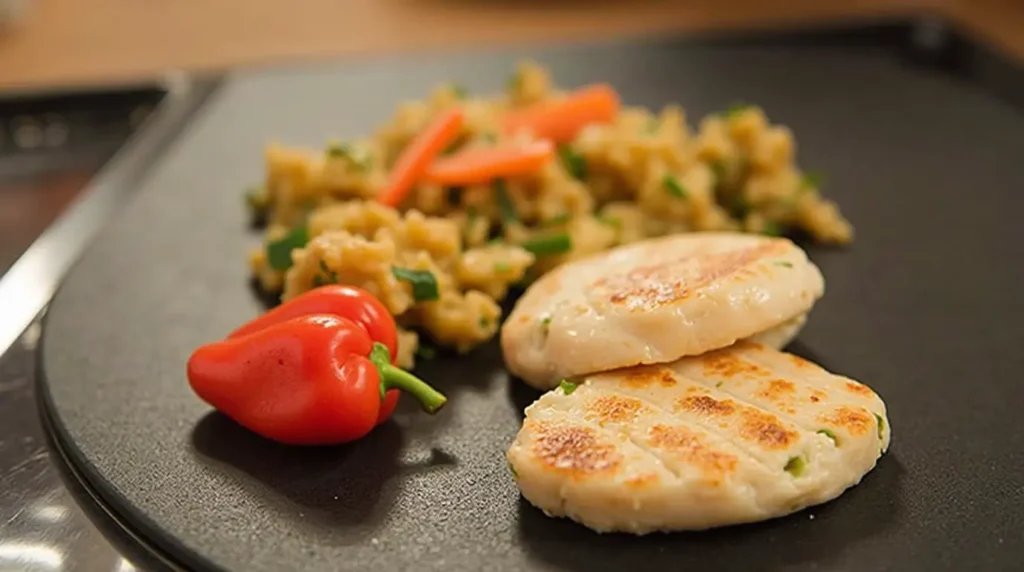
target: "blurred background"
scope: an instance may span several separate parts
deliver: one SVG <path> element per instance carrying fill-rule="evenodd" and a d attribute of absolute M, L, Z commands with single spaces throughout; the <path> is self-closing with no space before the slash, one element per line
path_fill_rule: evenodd
<path fill-rule="evenodd" d="M 41 246 L 40 239 L 76 199 L 92 177 L 119 151 L 186 74 L 214 74 L 236 68 L 427 50 L 456 50 L 516 44 L 595 40 L 677 32 L 700 32 L 851 23 L 911 15 L 931 22 L 949 22 L 1017 65 L 1024 62 L 1024 0 L 291 0 L 0 0 L 0 542 L 0 561 L 0 572 L 10 569 L 133 570 L 132 564 L 107 547 L 72 503 L 58 477 L 47 466 L 48 458 L 30 389 L 38 324 L 26 329 L 49 298 L 61 272 L 73 261 L 77 251 L 64 246 L 88 240 L 88 231 Z M 922 42 L 941 41 L 942 25 L 921 26 Z M 166 124 L 181 122 L 185 112 L 173 106 L 162 120 Z M 49 255 L 30 261 L 25 254 L 35 244 Z M 199 104 L 182 97 L 179 107 Z M 77 554 L 76 560 L 63 561 L 65 552 Z M 36 567 L 19 567 L 30 560 Z"/>
<path fill-rule="evenodd" d="M 439 0 L 297 0 L 292 2 L 215 0 L 203 2 L 192 0 L 0 0 L 0 18 L 7 22 L 0 40 L 0 89 L 134 79 L 170 68 L 202 70 L 350 54 L 505 43 L 594 38 L 656 31 L 762 27 L 805 22 L 871 18 L 930 10 L 951 18 L 1000 45 L 1024 54 L 1024 35 L 1020 33 L 1024 8 L 1019 0 Z"/>
<path fill-rule="evenodd" d="M 292 62 L 414 51 L 594 39 L 685 31 L 730 30 L 862 21 L 911 14 L 930 14 L 947 19 L 1012 57 L 1024 57 L 1024 1 L 1018 0 L 553 0 L 299 0 L 290 2 L 217 0 L 201 2 L 193 0 L 0 0 L 0 276 L 4 273 L 68 203 L 96 169 L 113 154 L 159 99 L 148 82 L 176 70 L 191 73 L 218 72 L 240 66 L 280 65 Z"/>
<path fill-rule="evenodd" d="M 848 24 L 907 15 L 923 18 L 920 42 L 942 42 L 944 20 L 1019 65 L 1024 59 L 1024 0 L 291 0 L 0 0 L 0 570 L 133 570 L 130 543 L 112 548 L 92 527 L 51 467 L 32 392 L 38 323 L 29 326 L 47 302 L 61 274 L 77 257 L 78 247 L 101 222 L 95 215 L 87 227 L 41 239 L 61 219 L 99 169 L 106 168 L 135 132 L 159 119 L 168 134 L 203 98 L 179 90 L 184 77 L 212 76 L 236 68 L 428 50 L 456 50 L 506 45 L 595 40 L 686 32 L 726 31 Z M 161 151 L 155 144 L 133 150 L 132 162 Z M 162 116 L 154 111 L 170 98 L 173 103 Z M 25 254 L 39 249 L 46 256 L 32 258 Z M 123 162 L 115 170 L 131 171 Z"/>

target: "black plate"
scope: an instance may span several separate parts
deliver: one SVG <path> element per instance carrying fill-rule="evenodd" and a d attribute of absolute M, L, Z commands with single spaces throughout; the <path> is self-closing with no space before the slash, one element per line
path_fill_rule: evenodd
<path fill-rule="evenodd" d="M 252 570 L 422 569 L 621 569 L 952 570 L 1013 568 L 1022 560 L 1024 433 L 1019 417 L 1021 390 L 1024 267 L 1019 258 L 1024 240 L 1024 118 L 1021 111 L 953 72 L 958 59 L 935 58 L 942 67 L 921 66 L 906 56 L 906 29 L 896 26 L 852 33 L 746 40 L 672 40 L 461 55 L 432 55 L 379 62 L 244 73 L 231 77 L 153 171 L 135 198 L 76 267 L 51 308 L 44 339 L 44 396 L 69 457 L 108 503 L 152 542 L 189 567 Z M 262 176 L 261 151 L 267 138 L 317 146 L 331 136 L 362 135 L 390 116 L 399 100 L 423 96 L 439 79 L 452 78 L 475 90 L 499 89 L 517 56 L 536 56 L 567 86 L 603 79 L 619 87 L 627 103 L 655 106 L 682 101 L 692 119 L 740 100 L 759 103 L 797 134 L 802 165 L 829 173 L 828 193 L 857 226 L 857 241 L 849 250 L 811 249 L 827 280 L 827 292 L 796 347 L 828 367 L 871 384 L 889 403 L 894 446 L 862 483 L 834 502 L 771 522 L 703 533 L 647 536 L 598 535 L 567 521 L 549 519 L 520 499 L 506 468 L 503 453 L 518 429 L 522 408 L 537 396 L 506 376 L 495 344 L 467 356 L 429 362 L 419 372 L 450 394 L 450 406 L 435 419 L 416 413 L 407 399 L 395 420 L 354 445 L 316 450 L 285 448 L 257 438 L 210 411 L 189 392 L 183 364 L 194 346 L 220 337 L 261 310 L 247 287 L 246 251 L 258 238 L 247 230 L 240 189 Z"/>

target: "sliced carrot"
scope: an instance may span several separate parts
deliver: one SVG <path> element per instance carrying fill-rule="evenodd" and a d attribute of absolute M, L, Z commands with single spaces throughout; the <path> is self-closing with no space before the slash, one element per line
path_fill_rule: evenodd
<path fill-rule="evenodd" d="M 523 146 L 484 147 L 464 150 L 450 156 L 439 159 L 430 166 L 425 175 L 425 179 L 431 182 L 444 185 L 469 185 L 486 183 L 499 178 L 531 174 L 540 170 L 555 154 L 554 144 L 546 140 L 538 140 Z"/>
<path fill-rule="evenodd" d="M 562 99 L 539 103 L 521 110 L 511 112 L 504 119 L 503 127 L 506 132 L 511 134 L 523 130 L 529 130 L 538 138 L 549 139 L 557 143 L 571 142 L 582 128 L 593 123 L 607 123 L 613 120 L 621 106 L 619 96 L 611 86 L 606 84 L 594 84 L 572 92 Z"/>
<path fill-rule="evenodd" d="M 450 146 L 460 135 L 464 120 L 463 112 L 456 107 L 439 115 L 405 147 L 392 168 L 387 185 L 377 194 L 377 201 L 388 206 L 396 207 L 400 205 L 416 182 L 440 153 Z"/>

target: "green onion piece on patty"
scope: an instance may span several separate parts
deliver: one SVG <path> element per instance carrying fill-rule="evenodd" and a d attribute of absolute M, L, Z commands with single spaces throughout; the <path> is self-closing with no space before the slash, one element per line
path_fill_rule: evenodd
<path fill-rule="evenodd" d="M 587 173 L 587 164 L 585 158 L 567 145 L 563 145 L 558 148 L 559 157 L 566 169 L 572 176 L 578 180 L 585 180 Z"/>
<path fill-rule="evenodd" d="M 518 474 L 515 469 L 511 463 L 512 462 L 508 462 L 507 466 L 510 473 L 512 474 L 513 478 L 518 479 Z"/>
<path fill-rule="evenodd" d="M 677 198 L 686 198 L 688 194 L 687 190 L 675 176 L 668 174 L 663 179 L 663 185 L 669 194 Z"/>
<path fill-rule="evenodd" d="M 503 261 L 495 262 L 494 268 L 495 272 L 500 273 L 505 273 L 509 272 L 511 268 L 508 263 Z"/>
<path fill-rule="evenodd" d="M 494 184 L 497 201 L 502 220 L 506 223 L 513 223 L 518 221 L 518 216 L 513 202 L 509 193 L 507 183 L 502 179 L 497 179 Z"/>
<path fill-rule="evenodd" d="M 541 321 L 542 326 L 546 327 L 550 325 L 551 321 L 551 317 L 549 316 L 545 316 Z"/>
<path fill-rule="evenodd" d="M 569 381 L 564 379 L 559 382 L 559 387 L 565 395 L 570 395 L 578 388 L 578 384 Z"/>
<path fill-rule="evenodd" d="M 806 461 L 800 456 L 789 458 L 789 460 L 783 469 L 795 477 L 798 477 L 802 475 L 806 466 Z"/>
<path fill-rule="evenodd" d="M 788 261 L 778 261 L 774 262 L 775 267 L 776 266 L 787 268 L 791 268 L 794 266 Z"/>
<path fill-rule="evenodd" d="M 876 417 L 878 436 L 880 440 L 884 440 L 885 424 L 885 420 L 877 413 L 873 415 Z"/>
<path fill-rule="evenodd" d="M 435 276 L 429 270 L 419 270 L 397 267 L 392 267 L 392 274 L 396 279 L 409 282 L 412 288 L 413 298 L 417 302 L 435 301 L 439 299 L 439 287 Z"/>
<path fill-rule="evenodd" d="M 309 240 L 307 227 L 303 225 L 293 229 L 286 235 L 280 239 L 270 242 L 266 246 L 266 250 L 267 262 L 272 269 L 280 271 L 285 271 L 293 265 L 291 254 L 292 250 L 305 246 Z"/>
<path fill-rule="evenodd" d="M 600 223 L 620 229 L 621 229 L 622 225 L 622 221 L 620 218 L 611 216 L 603 215 L 599 215 L 595 218 Z"/>
<path fill-rule="evenodd" d="M 451 83 L 451 89 L 454 95 L 459 99 L 464 99 L 468 96 L 468 91 L 466 87 L 462 85 Z"/>
<path fill-rule="evenodd" d="M 818 429 L 817 433 L 822 434 L 826 436 L 831 439 L 834 443 L 838 443 L 838 439 L 834 432 L 826 428 Z"/>
<path fill-rule="evenodd" d="M 566 253 L 572 250 L 572 240 L 569 234 L 564 232 L 552 235 L 534 238 L 523 243 L 519 246 L 532 253 L 538 255 L 554 255 Z"/>

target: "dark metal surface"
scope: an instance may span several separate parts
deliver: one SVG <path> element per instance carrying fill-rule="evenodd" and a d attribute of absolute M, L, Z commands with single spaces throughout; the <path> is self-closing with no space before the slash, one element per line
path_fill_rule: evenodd
<path fill-rule="evenodd" d="M 25 94 L 0 101 L 0 126 L 8 127 L 6 145 L 0 153 L 0 208 L 8 221 L 0 233 L 0 310 L 0 571 L 102 571 L 159 570 L 165 567 L 103 510 L 67 467 L 44 427 L 35 393 L 36 346 L 40 330 L 37 316 L 66 269 L 93 234 L 131 193 L 137 178 L 213 88 L 214 83 L 177 80 L 166 85 L 112 92 Z M 35 136 L 16 132 L 35 122 L 45 129 L 60 124 L 64 139 L 30 144 Z M 52 180 L 71 177 L 55 190 Z M 41 229 L 56 218 L 58 222 L 39 236 Z M 9 269 L 10 256 L 18 256 L 18 261 Z M 171 97 L 160 97 L 167 87 Z M 115 149 L 121 152 L 108 162 Z M 61 195 L 53 200 L 46 193 Z"/>
<path fill-rule="evenodd" d="M 38 571 L 43 572 L 131 572 L 135 570 L 165 570 L 167 566 L 137 542 L 115 521 L 104 514 L 74 476 L 66 473 L 64 463 L 48 438 L 34 394 L 35 354 L 40 327 L 36 322 L 0 359 L 0 481 L 3 485 L 0 489 L 0 572 Z"/>
<path fill-rule="evenodd" d="M 86 157 L 93 152 L 92 161 L 100 158 L 102 170 L 66 203 L 57 205 L 53 212 L 45 212 L 46 223 L 53 219 L 52 224 L 22 252 L 25 244 L 18 244 L 18 259 L 0 277 L 0 351 L 7 348 L 35 318 L 52 296 L 60 279 L 101 227 L 135 189 L 136 182 L 210 92 L 216 83 L 210 80 L 197 80 L 178 74 L 169 74 L 159 87 L 164 94 L 159 103 L 146 117 L 139 128 L 113 158 L 103 164 L 104 156 L 94 156 L 107 142 L 97 139 L 94 145 L 84 144 L 84 151 L 74 157 Z M 32 107 L 34 102 L 17 100 L 13 103 Z M 32 227 L 25 230 L 34 235 L 43 229 Z M 21 232 L 11 236 L 21 242 Z M 74 186 L 79 187 L 85 181 L 80 181 Z"/>
<path fill-rule="evenodd" d="M 884 35 L 857 43 L 675 42 L 555 48 L 510 54 L 436 55 L 369 65 L 344 65 L 239 74 L 231 78 L 152 172 L 128 208 L 87 253 L 56 297 L 44 333 L 42 393 L 55 418 L 58 437 L 85 478 L 136 529 L 187 566 L 243 570 L 516 569 L 1016 570 L 1024 559 L 1024 437 L 1019 412 L 1024 393 L 1019 377 L 1024 361 L 1018 347 L 1024 316 L 1022 244 L 1024 113 L 949 73 L 912 65 Z M 261 309 L 248 290 L 244 253 L 258 239 L 247 231 L 239 190 L 261 176 L 261 149 L 268 137 L 302 145 L 362 134 L 390 116 L 399 100 L 424 95 L 435 82 L 451 77 L 474 90 L 496 89 L 520 55 L 537 57 L 567 86 L 602 79 L 619 87 L 627 103 L 656 106 L 680 101 L 694 118 L 738 100 L 757 102 L 797 134 L 802 165 L 830 173 L 828 192 L 858 227 L 857 241 L 849 250 L 811 249 L 827 280 L 827 294 L 815 309 L 798 345 L 812 360 L 873 385 L 888 403 L 894 438 L 891 451 L 860 485 L 833 502 L 776 521 L 703 533 L 649 536 L 597 535 L 567 521 L 548 519 L 520 499 L 502 458 L 534 393 L 506 375 L 494 343 L 462 358 L 430 361 L 419 372 L 449 394 L 450 406 L 434 419 L 414 412 L 406 401 L 394 418 L 364 440 L 342 448 L 290 449 L 258 439 L 210 411 L 187 390 L 183 365 L 194 346 L 222 336 Z"/>

